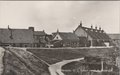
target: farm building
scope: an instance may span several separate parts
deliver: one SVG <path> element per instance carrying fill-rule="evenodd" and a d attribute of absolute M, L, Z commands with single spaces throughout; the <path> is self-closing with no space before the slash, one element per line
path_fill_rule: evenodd
<path fill-rule="evenodd" d="M 93 26 L 91 26 L 91 28 L 86 27 L 82 26 L 82 23 L 80 23 L 80 24 L 74 31 L 75 34 L 80 38 L 85 38 L 89 41 L 87 42 L 86 42 L 85 46 L 109 46 L 110 44 L 111 39 L 110 38 L 104 31 L 104 29 L 103 31 L 100 27 L 98 30 L 96 26 L 94 30 Z"/>
<path fill-rule="evenodd" d="M 115 50 L 119 51 L 118 52 L 118 56 L 119 55 L 120 55 L 120 34 L 108 34 L 110 38 L 111 38 L 114 45 L 115 46 L 119 48 Z M 120 70 L 120 56 L 117 57 L 116 60 L 117 66 L 118 66 Z"/>
<path fill-rule="evenodd" d="M 41 31 L 33 31 L 34 43 L 34 47 L 44 47 L 46 43 L 45 39 L 46 33 L 43 31 L 45 30 Z M 29 29 L 33 29 L 31 28 L 33 27 L 29 28 Z"/>
<path fill-rule="evenodd" d="M 6 29 L 2 29 L 1 27 L 0 32 L 0 45 L 3 46 L 8 46 L 21 47 L 32 47 L 34 42 L 33 36 L 33 32 L 31 30 L 27 29 L 12 29 L 10 28 Z"/>
<path fill-rule="evenodd" d="M 9 27 L 8 25 L 8 29 L 2 28 L 0 28 L 0 46 L 6 46 L 21 47 L 44 47 L 46 43 L 46 40 L 44 40 L 48 37 L 46 36 L 47 34 L 43 31 L 45 30 L 41 31 L 36 31 L 35 32 L 34 27 L 30 27 L 27 29 L 17 29 L 9 28 Z"/>
<path fill-rule="evenodd" d="M 59 32 L 58 29 L 56 33 L 53 33 L 54 39 L 53 37 L 52 43 L 53 41 L 54 46 L 59 47 L 78 47 L 79 45 L 79 38 L 77 37 L 78 36 L 71 32 Z"/>
<path fill-rule="evenodd" d="M 120 34 L 108 34 L 110 38 L 111 38 L 113 43 L 119 47 L 120 47 Z"/>

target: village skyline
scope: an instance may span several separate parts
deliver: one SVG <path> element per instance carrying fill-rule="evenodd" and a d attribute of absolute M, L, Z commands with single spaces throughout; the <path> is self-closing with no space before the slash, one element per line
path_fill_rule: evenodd
<path fill-rule="evenodd" d="M 120 75 L 120 1 L 88 1 L 76 1 L 78 0 L 72 1 L 35 1 L 17 1 L 0 1 L 0 75 Z"/>
<path fill-rule="evenodd" d="M 101 27 L 107 33 L 120 33 L 120 29 L 119 18 L 120 17 L 119 12 L 120 6 L 120 1 L 4 1 L 6 2 L 2 1 L 0 3 L 0 28 L 7 28 L 8 24 L 11 28 L 18 28 L 22 29 L 30 27 L 30 26 L 35 27 L 35 30 L 39 31 L 44 30 L 48 33 L 50 33 L 54 32 L 58 29 L 60 30 L 58 31 L 68 32 L 72 32 L 80 23 L 81 20 L 83 24 L 83 26 L 88 27 L 90 27 L 92 24 L 94 28 L 95 27 L 97 26 L 98 28 Z"/>
<path fill-rule="evenodd" d="M 14 28 L 9 26 L 11 25 L 9 25 L 5 28 L 0 28 L 1 29 L 12 29 L 10 30 L 15 29 L 29 29 L 29 27 L 33 27 L 34 29 L 34 31 L 42 31 L 46 33 L 46 34 L 50 34 L 51 36 L 52 33 L 59 32 L 68 32 L 75 33 L 73 32 L 77 29 L 74 29 L 70 31 L 63 31 L 58 28 L 54 29 L 56 30 L 50 33 L 45 32 L 48 31 L 44 29 L 36 30 L 37 29 L 33 26 L 30 26 L 26 28 Z M 92 27 L 94 29 L 98 29 L 99 30 L 100 29 L 104 31 L 105 33 L 110 34 L 120 34 L 118 33 L 107 33 L 106 30 L 105 30 L 100 26 L 94 26 L 91 24 L 92 25 L 88 27 L 83 25 L 82 21 L 81 20 L 77 27 L 80 26 L 81 23 L 83 27 L 91 28 Z"/>

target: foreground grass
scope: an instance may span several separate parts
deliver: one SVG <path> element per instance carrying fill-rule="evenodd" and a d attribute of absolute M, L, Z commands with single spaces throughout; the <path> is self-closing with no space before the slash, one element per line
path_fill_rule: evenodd
<path fill-rule="evenodd" d="M 67 60 L 72 59 L 79 58 L 87 56 L 93 56 L 97 57 L 95 56 L 104 57 L 111 57 L 112 56 L 114 52 L 114 48 L 30 48 L 26 50 L 29 51 L 34 54 L 41 59 L 49 63 L 49 64 L 53 64 L 63 60 Z"/>
<path fill-rule="evenodd" d="M 48 65 L 38 59 L 30 53 L 21 49 L 20 49 L 8 48 L 10 49 L 6 49 L 5 54 L 3 59 L 5 60 L 3 60 L 4 64 L 4 71 L 2 75 L 49 75 L 48 66 Z"/>

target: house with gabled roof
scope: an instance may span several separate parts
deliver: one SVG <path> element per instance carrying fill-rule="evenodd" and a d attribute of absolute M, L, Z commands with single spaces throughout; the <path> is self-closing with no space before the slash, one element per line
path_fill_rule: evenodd
<path fill-rule="evenodd" d="M 12 29 L 8 27 L 8 29 L 6 28 L 7 29 L 3 28 L 0 28 L 0 46 L 8 46 L 21 47 L 32 47 L 34 42 L 33 35 L 33 31 L 32 31 L 28 29 Z"/>
<path fill-rule="evenodd" d="M 30 27 L 27 29 L 16 29 L 10 28 L 8 25 L 8 29 L 6 28 L 0 28 L 0 46 L 6 46 L 21 47 L 44 47 L 46 43 L 46 39 L 45 41 L 46 38 L 46 34 L 47 35 L 44 30 L 42 31 L 36 31 L 35 32 L 34 27 Z"/>
<path fill-rule="evenodd" d="M 113 44 L 120 48 L 120 33 L 115 33 L 113 34 L 108 34 L 109 36 L 112 40 Z"/>
<path fill-rule="evenodd" d="M 104 32 L 105 31 L 100 28 L 98 30 L 96 26 L 94 29 L 92 25 L 91 28 L 86 27 L 82 26 L 82 23 L 80 23 L 80 24 L 74 31 L 74 32 L 77 36 L 81 38 L 82 37 L 87 39 L 88 41 L 87 45 L 90 46 L 107 46 L 110 44 L 111 38 Z"/>
<path fill-rule="evenodd" d="M 60 47 L 75 47 L 79 46 L 79 39 L 76 34 L 75 34 L 71 32 L 59 32 L 57 29 L 57 32 L 53 33 L 54 38 L 53 39 L 52 41 L 55 46 Z"/>
<path fill-rule="evenodd" d="M 35 32 L 34 27 L 29 27 L 29 30 L 32 30 L 33 32 L 34 43 L 34 47 L 45 47 L 45 46 L 47 42 L 46 40 L 47 36 L 47 32 L 46 34 L 44 30 L 42 31 L 36 31 Z"/>
<path fill-rule="evenodd" d="M 108 34 L 111 39 L 116 40 L 120 40 L 120 33 L 115 33 L 111 34 Z"/>
<path fill-rule="evenodd" d="M 34 41 L 34 46 L 37 47 L 45 47 L 46 42 L 45 38 L 47 34 L 43 31 L 45 30 L 41 31 L 34 31 L 33 35 L 34 39 L 35 43 Z"/>

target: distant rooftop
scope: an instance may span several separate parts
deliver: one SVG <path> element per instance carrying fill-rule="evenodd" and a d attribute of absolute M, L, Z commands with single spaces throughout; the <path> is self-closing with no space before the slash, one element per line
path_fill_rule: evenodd
<path fill-rule="evenodd" d="M 27 29 L 0 29 L 0 42 L 3 43 L 1 42 L 6 43 L 33 43 L 34 42 L 33 39 L 33 32 L 31 30 Z"/>
<path fill-rule="evenodd" d="M 67 32 L 59 32 L 59 34 L 63 40 L 78 40 L 80 39 L 76 36 L 78 35 L 73 34 L 75 33 Z"/>
<path fill-rule="evenodd" d="M 120 41 L 120 33 L 118 34 L 108 34 L 111 39 L 119 39 Z"/>
<path fill-rule="evenodd" d="M 34 35 L 45 35 L 47 34 L 43 31 L 34 31 Z"/>
<path fill-rule="evenodd" d="M 84 31 L 94 39 L 110 39 L 110 37 L 106 34 L 104 30 L 101 29 L 101 27 L 97 28 L 97 25 L 94 29 L 92 25 L 91 24 L 91 28 L 82 26 L 82 23 L 80 23 L 80 24 L 75 30 L 76 32 L 77 29 L 81 27 Z"/>

